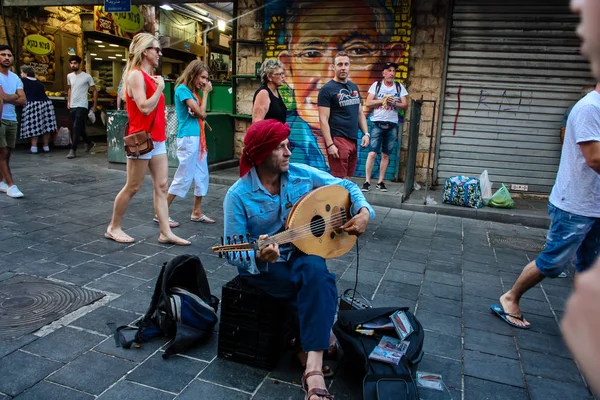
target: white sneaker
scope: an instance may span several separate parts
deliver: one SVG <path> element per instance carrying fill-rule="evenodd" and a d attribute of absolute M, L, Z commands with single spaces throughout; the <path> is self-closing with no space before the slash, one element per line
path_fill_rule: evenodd
<path fill-rule="evenodd" d="M 16 185 L 15 185 L 8 187 L 8 188 L 6 192 L 9 197 L 16 198 L 22 198 L 24 195 L 18 188 Z"/>
<path fill-rule="evenodd" d="M 6 193 L 8 189 L 8 185 L 3 181 L 0 181 L 0 192 Z"/>

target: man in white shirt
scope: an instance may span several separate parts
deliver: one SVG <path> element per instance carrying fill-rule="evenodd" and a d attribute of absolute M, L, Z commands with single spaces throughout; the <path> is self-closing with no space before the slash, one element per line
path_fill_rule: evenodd
<path fill-rule="evenodd" d="M 85 152 L 89 152 L 96 144 L 89 139 L 86 133 L 85 125 L 89 110 L 88 91 L 91 90 L 93 95 L 93 105 L 91 110 L 95 111 L 97 107 L 97 91 L 92 77 L 88 74 L 80 70 L 82 58 L 76 55 L 74 55 L 69 58 L 70 67 L 72 72 L 67 75 L 68 92 L 67 101 L 67 107 L 70 111 L 71 118 L 73 122 L 73 128 L 71 134 L 71 149 L 67 157 L 71 159 L 76 157 L 77 146 L 80 138 L 86 142 Z"/>
<path fill-rule="evenodd" d="M 7 45 L 0 45 L 0 106 L 2 113 L 0 128 L 0 192 L 5 192 L 9 196 L 15 198 L 20 198 L 24 195 L 13 182 L 9 164 L 12 151 L 15 147 L 18 128 L 17 125 L 17 117 L 15 109 L 15 105 L 23 105 L 27 102 L 21 79 L 9 69 L 13 65 L 14 58 L 11 47 Z"/>
<path fill-rule="evenodd" d="M 407 97 L 408 93 L 402 84 L 394 81 L 395 75 L 398 65 L 392 62 L 386 62 L 382 74 L 385 79 L 373 83 L 369 90 L 365 105 L 374 111 L 371 116 L 372 128 L 368 156 L 366 162 L 365 182 L 361 191 L 368 192 L 371 186 L 370 182 L 375 160 L 378 153 L 382 153 L 379 171 L 379 177 L 376 188 L 384 192 L 388 191 L 383 181 L 389 164 L 389 157 L 393 150 L 398 137 L 399 119 L 398 110 L 406 110 L 408 106 Z"/>

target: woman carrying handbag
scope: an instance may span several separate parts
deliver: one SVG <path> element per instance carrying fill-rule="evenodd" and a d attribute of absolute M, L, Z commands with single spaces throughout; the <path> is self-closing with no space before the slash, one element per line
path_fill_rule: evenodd
<path fill-rule="evenodd" d="M 126 135 L 146 136 L 141 131 L 150 135 L 152 144 L 146 144 L 152 149 L 144 154 L 127 155 L 127 180 L 124 187 L 115 198 L 112 218 L 104 237 L 120 243 L 130 243 L 135 240 L 123 231 L 121 221 L 131 199 L 141 187 L 146 172 L 149 168 L 154 188 L 154 208 L 160 227 L 159 243 L 189 246 L 190 242 L 173 234 L 169 221 L 167 198 L 168 178 L 168 161 L 166 151 L 166 120 L 164 96 L 162 92 L 164 88 L 164 81 L 162 77 L 153 76 L 154 69 L 159 65 L 161 54 L 160 42 L 149 33 L 139 33 L 133 39 L 129 48 L 130 55 L 124 73 L 123 93 L 125 98 L 129 122 Z"/>

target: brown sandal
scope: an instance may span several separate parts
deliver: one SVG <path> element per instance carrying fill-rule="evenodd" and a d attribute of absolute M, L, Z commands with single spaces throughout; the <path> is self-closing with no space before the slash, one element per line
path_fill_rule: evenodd
<path fill-rule="evenodd" d="M 319 371 L 312 371 L 305 373 L 302 377 L 302 389 L 306 392 L 305 400 L 310 400 L 312 396 L 324 397 L 327 399 L 333 400 L 334 396 L 329 393 L 327 389 L 319 388 L 314 388 L 307 391 L 307 385 L 306 381 L 309 377 L 314 376 L 320 376 L 324 377 L 323 372 Z"/>

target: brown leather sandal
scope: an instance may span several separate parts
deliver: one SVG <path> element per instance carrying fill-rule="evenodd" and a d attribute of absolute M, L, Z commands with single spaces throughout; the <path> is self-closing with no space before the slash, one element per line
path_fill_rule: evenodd
<path fill-rule="evenodd" d="M 312 396 L 318 396 L 323 397 L 327 399 L 333 400 L 334 396 L 329 393 L 327 389 L 319 388 L 314 388 L 307 391 L 307 385 L 306 381 L 309 377 L 314 376 L 320 376 L 324 377 L 323 372 L 319 371 L 311 371 L 306 373 L 302 377 L 302 389 L 306 392 L 305 400 L 310 400 Z"/>

